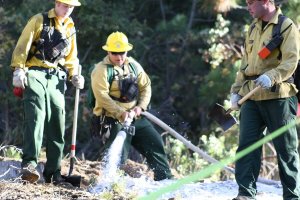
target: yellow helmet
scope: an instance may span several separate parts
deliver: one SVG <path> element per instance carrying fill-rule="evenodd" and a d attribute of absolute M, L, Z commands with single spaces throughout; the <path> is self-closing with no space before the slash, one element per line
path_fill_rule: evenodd
<path fill-rule="evenodd" d="M 67 4 L 73 6 L 79 6 L 82 4 L 77 0 L 56 0 L 56 1 Z"/>
<path fill-rule="evenodd" d="M 101 47 L 106 51 L 113 52 L 123 52 L 130 51 L 133 47 L 133 45 L 128 42 L 128 38 L 127 37 L 124 33 L 120 32 L 112 32 L 108 37 L 105 45 Z"/>

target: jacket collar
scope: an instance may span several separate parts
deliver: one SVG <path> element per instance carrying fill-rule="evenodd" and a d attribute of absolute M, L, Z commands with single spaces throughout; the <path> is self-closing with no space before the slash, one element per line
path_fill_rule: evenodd
<path fill-rule="evenodd" d="M 276 9 L 276 12 L 272 19 L 269 21 L 269 24 L 273 23 L 274 24 L 278 24 L 278 17 L 281 13 L 282 15 L 282 12 L 280 8 L 278 6 Z"/>
<path fill-rule="evenodd" d="M 57 15 L 56 14 L 54 8 L 52 9 L 48 12 L 48 15 L 49 19 L 54 18 L 56 18 L 56 21 L 58 21 Z M 69 18 L 65 19 L 64 24 L 68 25 L 71 24 L 74 26 L 74 23 L 71 17 L 67 17 Z"/>
<path fill-rule="evenodd" d="M 113 65 L 109 58 L 108 54 L 103 60 L 103 64 L 106 64 Z M 127 65 L 129 62 L 129 57 L 126 57 L 124 64 Z"/>
<path fill-rule="evenodd" d="M 281 13 L 282 15 L 282 12 L 280 8 L 278 7 L 276 7 L 276 12 L 269 22 L 268 21 L 268 25 L 264 28 L 265 30 L 267 26 L 268 27 L 269 24 L 278 24 L 278 17 Z M 256 25 L 258 29 L 259 27 L 261 30 L 262 24 L 262 20 L 257 18 L 254 19 L 255 27 Z"/>

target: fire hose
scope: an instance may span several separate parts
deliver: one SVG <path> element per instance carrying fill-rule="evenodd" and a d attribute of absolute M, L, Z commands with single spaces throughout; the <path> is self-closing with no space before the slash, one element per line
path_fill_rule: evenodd
<path fill-rule="evenodd" d="M 177 139 L 181 141 L 182 143 L 186 145 L 186 147 L 190 149 L 199 154 L 202 158 L 210 163 L 217 163 L 221 162 L 217 160 L 209 155 L 198 147 L 192 144 L 191 142 L 187 140 L 181 135 L 158 118 L 150 113 L 145 111 L 146 112 L 142 112 L 142 116 L 143 115 L 149 119 L 151 121 L 156 124 L 169 133 Z M 259 177 L 258 179 L 258 183 L 259 182 L 270 185 L 278 185 L 279 183 L 279 181 L 275 181 Z M 225 165 L 223 169 L 233 174 L 235 174 L 235 170 L 233 168 L 226 166 Z"/>

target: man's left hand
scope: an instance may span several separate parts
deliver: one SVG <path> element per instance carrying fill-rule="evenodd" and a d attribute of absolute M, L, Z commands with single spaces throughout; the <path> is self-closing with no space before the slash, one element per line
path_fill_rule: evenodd
<path fill-rule="evenodd" d="M 141 115 L 142 109 L 141 107 L 137 106 L 135 107 L 131 110 L 135 112 L 135 117 L 139 117 Z"/>
<path fill-rule="evenodd" d="M 264 89 L 268 89 L 272 87 L 272 82 L 271 80 L 267 75 L 264 74 L 260 75 L 255 81 L 254 79 L 254 83 L 258 86 L 260 86 Z"/>
<path fill-rule="evenodd" d="M 85 80 L 83 76 L 81 75 L 74 75 L 71 80 L 71 81 L 74 86 L 75 87 L 79 89 L 83 89 L 84 88 L 84 84 Z"/>

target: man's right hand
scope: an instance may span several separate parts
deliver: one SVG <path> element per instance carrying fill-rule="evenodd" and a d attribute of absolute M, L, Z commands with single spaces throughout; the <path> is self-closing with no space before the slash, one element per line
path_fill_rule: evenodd
<path fill-rule="evenodd" d="M 25 70 L 21 68 L 16 68 L 14 72 L 13 73 L 13 86 L 16 87 L 20 88 L 25 89 L 25 86 L 27 86 L 27 78 Z"/>
<path fill-rule="evenodd" d="M 254 84 L 255 82 L 256 86 L 260 86 L 264 89 L 268 89 L 272 87 L 272 82 L 269 76 L 264 74 L 260 75 L 255 81 L 254 79 Z"/>
<path fill-rule="evenodd" d="M 127 112 L 129 111 L 126 111 L 122 113 L 121 118 L 122 121 L 120 122 L 124 123 L 129 117 L 129 121 L 130 119 L 132 121 L 135 116 L 135 112 L 133 111 Z"/>
<path fill-rule="evenodd" d="M 235 93 L 232 93 L 230 98 L 231 106 L 231 110 L 239 110 L 240 106 L 238 103 L 238 101 L 242 98 L 239 94 Z"/>

